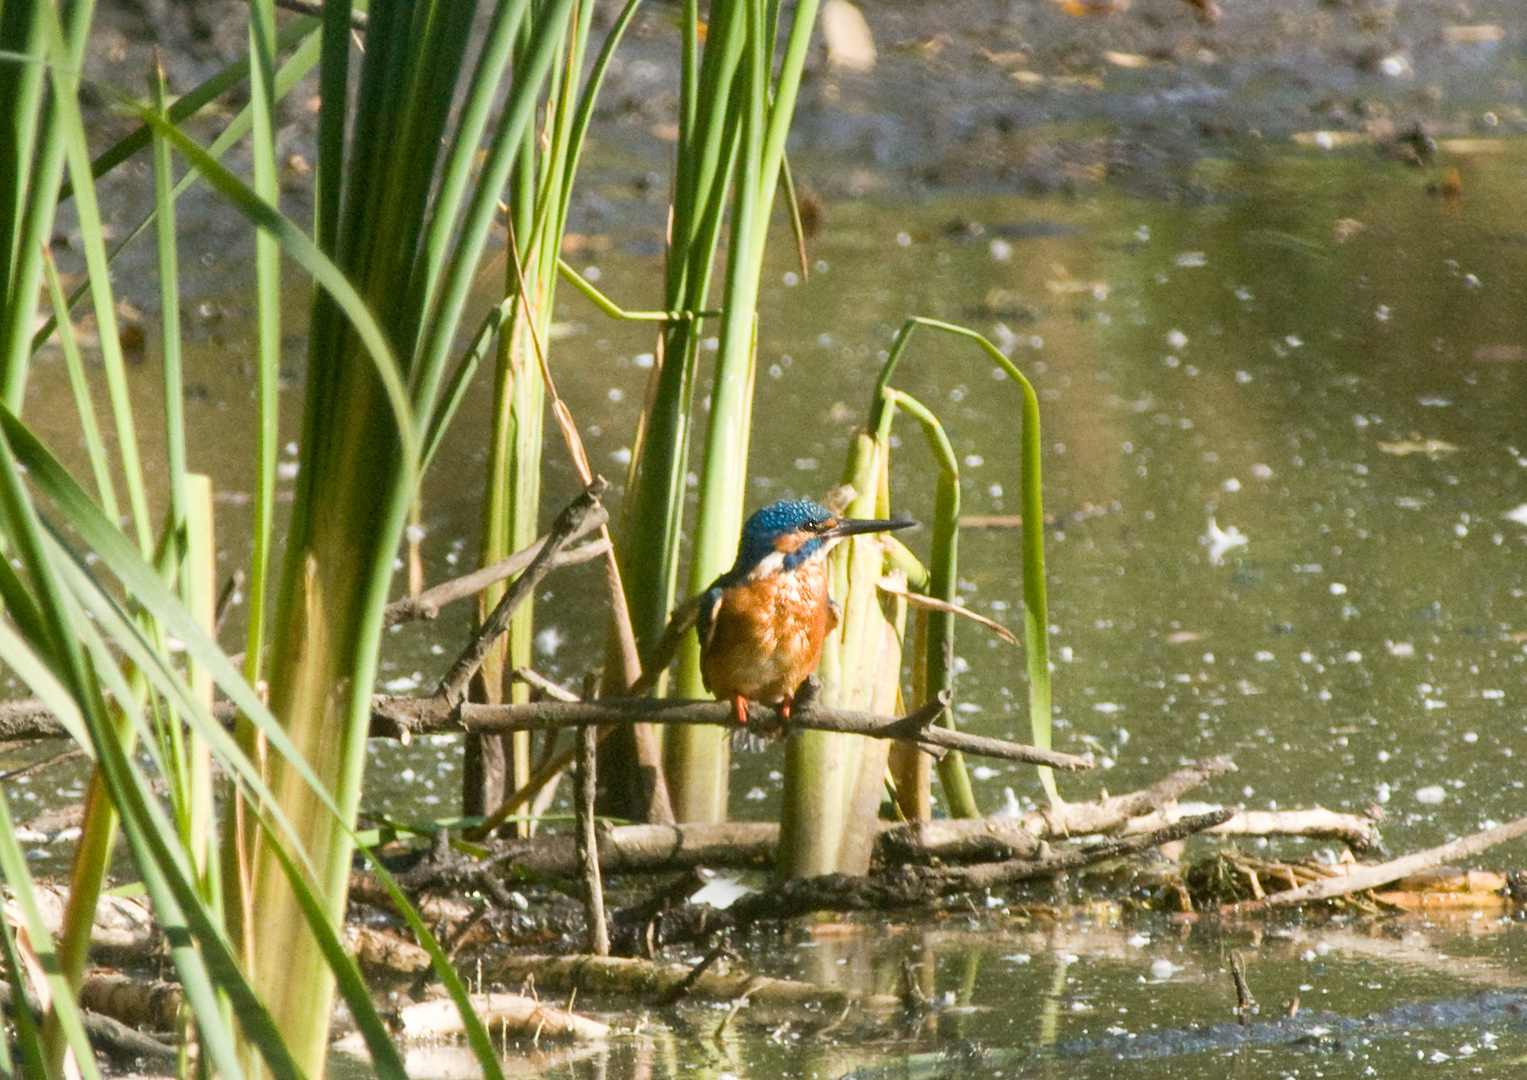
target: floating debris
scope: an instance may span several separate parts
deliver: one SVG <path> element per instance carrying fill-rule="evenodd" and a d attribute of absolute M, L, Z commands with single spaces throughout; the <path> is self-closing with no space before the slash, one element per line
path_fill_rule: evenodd
<path fill-rule="evenodd" d="M 1438 460 L 1441 456 L 1458 451 L 1458 446 L 1439 439 L 1429 438 L 1423 439 L 1414 433 L 1410 439 L 1392 442 L 1379 441 L 1378 446 L 1381 452 L 1395 456 L 1402 457 L 1417 453 L 1424 454 L 1433 460 Z"/>
<path fill-rule="evenodd" d="M 1221 565 L 1226 554 L 1233 549 L 1248 546 L 1249 538 L 1243 534 L 1234 525 L 1225 530 L 1219 527 L 1214 517 L 1209 518 L 1206 534 L 1200 538 L 1200 543 L 1208 546 L 1211 565 Z"/>
<path fill-rule="evenodd" d="M 871 31 L 862 13 L 849 0 L 827 0 L 821 11 L 821 29 L 827 44 L 828 62 L 835 67 L 858 72 L 868 72 L 874 68 L 878 56 Z"/>

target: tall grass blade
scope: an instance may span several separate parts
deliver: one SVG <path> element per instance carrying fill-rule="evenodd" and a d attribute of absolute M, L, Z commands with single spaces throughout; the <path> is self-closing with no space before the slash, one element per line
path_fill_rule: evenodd
<path fill-rule="evenodd" d="M 37 1077 L 45 1076 L 44 1052 L 35 1019 L 24 1002 L 14 1012 L 14 1026 L 18 1052 L 27 1069 L 25 1075 Z M 17 947 L 13 926 L 6 914 L 4 906 L 0 904 L 0 950 L 4 957 L 5 981 L 12 987 L 20 988 L 25 985 L 21 960 Z M 8 1080 L 15 1080 L 18 1076 L 9 1038 L 0 1039 L 0 1076 Z M 0 829 L 9 823 L 0 822 Z"/>
<path fill-rule="evenodd" d="M 260 680 L 264 667 L 275 501 L 276 468 L 279 445 L 279 395 L 281 324 L 280 242 L 269 230 L 257 229 L 255 237 L 255 323 L 256 443 L 253 456 L 255 471 L 251 560 L 247 593 L 249 599 L 245 657 L 245 676 L 253 683 Z M 254 195 L 270 207 L 279 206 L 279 184 L 275 156 L 275 21 L 273 0 L 249 0 L 249 63 L 251 130 L 250 150 Z M 160 229 L 164 230 L 164 202 L 160 204 Z"/>
<path fill-rule="evenodd" d="M 53 304 L 60 346 L 64 356 L 81 430 L 101 506 L 111 520 L 121 520 L 113 478 L 83 361 L 55 263 L 50 253 L 44 248 L 43 263 L 50 296 Z"/>
<path fill-rule="evenodd" d="M 83 253 L 91 278 L 91 291 L 118 452 L 136 537 L 145 556 L 153 550 L 152 531 L 132 409 L 130 403 L 115 306 L 109 283 L 102 225 L 90 170 L 89 151 L 77 98 L 78 81 L 56 12 L 49 4 L 41 5 L 43 31 L 49 42 L 54 109 L 53 114 L 76 187 L 75 204 L 80 223 Z"/>
<path fill-rule="evenodd" d="M 883 391 L 887 403 L 907 413 L 919 422 L 940 470 L 936 493 L 927 594 L 952 605 L 958 600 L 958 524 L 960 509 L 960 483 L 958 459 L 943 428 L 932 412 L 909 395 L 890 389 Z M 954 691 L 955 617 L 951 612 L 935 610 L 927 613 L 923 687 L 925 693 L 941 689 Z M 939 760 L 938 770 L 950 816 L 964 818 L 980 817 L 962 754 L 954 750 Z M 952 728 L 953 715 L 946 709 L 939 722 Z"/>
<path fill-rule="evenodd" d="M 277 73 L 276 86 L 277 98 L 283 98 L 311 70 L 319 54 L 319 35 L 313 31 L 297 38 L 295 50 Z M 251 108 L 247 105 L 237 112 L 206 150 L 214 159 L 218 159 L 248 132 L 251 122 Z M 157 221 L 157 209 L 149 211 L 133 228 L 126 230 L 108 254 L 108 263 L 112 262 L 152 224 Z M 33 334 L 31 346 L 34 353 L 54 331 L 54 323 L 50 318 Z M 194 169 L 188 171 L 172 188 L 172 197 L 178 199 L 199 177 Z M 70 309 L 83 298 L 90 288 L 89 275 L 69 296 Z M 179 106 L 192 95 L 188 94 L 168 105 L 168 119 L 178 124 L 181 119 Z M 96 159 L 93 167 L 99 176 L 103 171 L 102 161 L 113 153 L 108 151 Z M 140 128 L 145 142 L 149 139 L 150 126 L 144 125 Z M 241 62 L 236 69 L 241 73 L 247 69 L 247 62 Z M 133 140 L 130 135 L 123 143 Z"/>
<path fill-rule="evenodd" d="M 0 307 L 0 403 L 18 412 L 23 401 L 30 354 L 29 344 L 41 276 L 40 251 L 52 235 L 56 194 L 65 168 L 66 125 L 56 113 L 68 103 L 55 97 L 44 100 L 43 89 L 49 82 L 46 69 L 62 55 L 62 62 L 77 78 L 94 9 L 93 0 L 76 0 L 62 14 L 49 5 L 29 0 L 0 4 L 0 45 L 10 47 L 10 54 L 0 62 L 0 94 L 14 92 L 0 118 L 15 134 L 16 171 L 5 176 L 0 212 L 0 252 L 6 292 Z"/>

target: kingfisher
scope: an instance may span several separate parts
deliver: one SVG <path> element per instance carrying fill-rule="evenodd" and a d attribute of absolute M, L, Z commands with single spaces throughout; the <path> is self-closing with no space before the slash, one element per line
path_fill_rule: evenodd
<path fill-rule="evenodd" d="M 842 539 L 852 535 L 896 530 L 916 524 L 909 520 L 844 519 L 812 500 L 780 500 L 755 512 L 743 526 L 736 563 L 700 596 L 696 621 L 701 651 L 701 671 L 705 686 L 721 700 L 731 699 L 736 724 L 746 726 L 748 700 L 776 706 L 787 721 L 796 693 L 818 665 L 825 636 L 839 624 L 838 610 L 829 595 L 825 556 Z"/>

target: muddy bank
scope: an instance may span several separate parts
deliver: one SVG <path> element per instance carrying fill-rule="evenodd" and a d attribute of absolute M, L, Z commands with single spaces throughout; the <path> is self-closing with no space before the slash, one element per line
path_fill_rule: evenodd
<path fill-rule="evenodd" d="M 1135 188 L 1167 190 L 1190 179 L 1172 171 L 1205 156 L 1315 128 L 1394 138 L 1418 131 L 1428 137 L 1527 130 L 1524 12 L 1508 0 L 1463 4 L 1402 4 L 1392 0 L 1235 0 L 1206 7 L 1180 0 L 963 0 L 947 4 L 865 4 L 862 11 L 874 44 L 874 63 L 861 71 L 830 62 L 819 37 L 795 123 L 794 150 L 827 193 L 849 193 L 885 186 L 1050 190 L 1122 178 Z M 101 7 L 91 66 L 97 78 L 129 90 L 142 85 L 152 44 L 160 46 L 175 90 L 188 89 L 240 54 L 245 44 L 243 8 L 236 0 L 116 0 Z M 638 183 L 662 189 L 669 156 L 677 98 L 678 21 L 671 4 L 651 4 L 639 17 L 613 66 L 593 135 L 643 170 Z M 310 87 L 289 98 L 281 138 L 293 153 L 306 151 L 313 121 Z M 618 6 L 606 2 L 606 23 Z"/>

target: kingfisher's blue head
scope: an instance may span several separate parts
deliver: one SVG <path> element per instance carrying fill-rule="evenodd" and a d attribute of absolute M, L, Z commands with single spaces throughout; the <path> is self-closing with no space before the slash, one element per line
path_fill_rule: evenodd
<path fill-rule="evenodd" d="M 841 538 L 861 533 L 887 531 L 907 527 L 915 523 L 909 520 L 899 521 L 840 518 L 825 507 L 812 500 L 778 500 L 757 511 L 747 519 L 742 530 L 737 560 L 727 577 L 733 580 L 790 572 L 824 555 Z"/>

